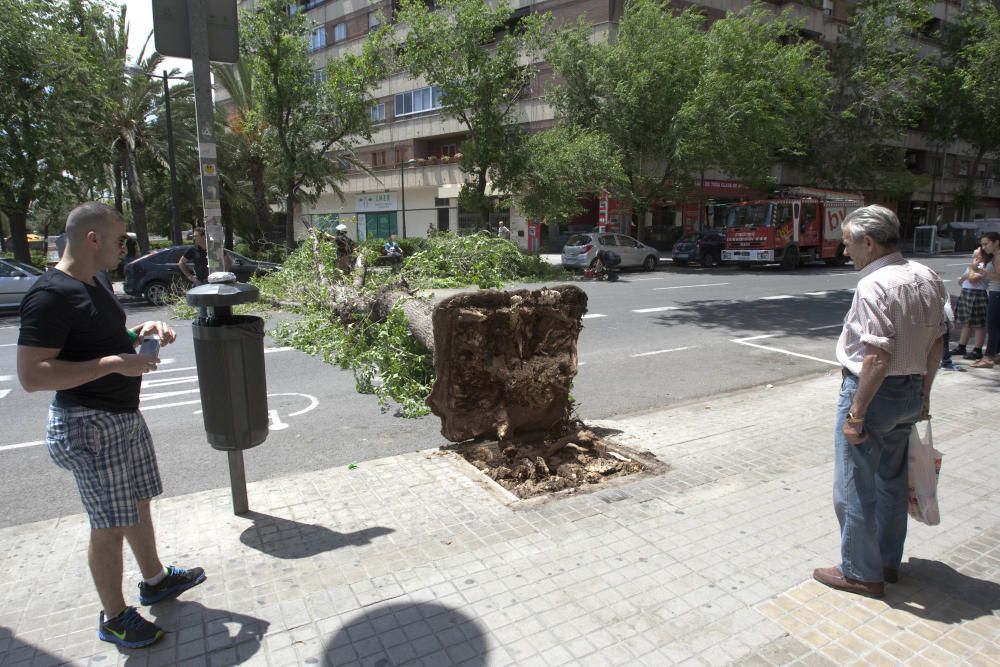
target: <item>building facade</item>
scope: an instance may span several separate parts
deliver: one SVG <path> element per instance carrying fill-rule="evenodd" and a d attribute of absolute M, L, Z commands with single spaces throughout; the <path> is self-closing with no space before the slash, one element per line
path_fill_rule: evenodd
<path fill-rule="evenodd" d="M 303 206 L 296 214 L 296 238 L 304 235 L 308 226 L 326 228 L 346 223 L 353 238 L 382 238 L 393 232 L 401 237 L 427 236 L 431 231 L 444 230 L 456 233 L 473 230 L 481 223 L 477 214 L 465 214 L 457 206 L 463 175 L 457 163 L 464 130 L 458 121 L 442 117 L 438 90 L 402 71 L 382 82 L 372 114 L 375 129 L 372 143 L 357 150 L 372 174 L 355 171 L 343 185 L 345 200 L 326 192 L 313 204 Z M 532 224 L 515 210 L 497 212 L 489 223 L 493 229 L 502 218 L 512 230 L 512 238 L 528 250 L 556 250 L 567 233 L 591 229 L 599 223 L 633 235 L 641 224 L 644 239 L 661 248 L 669 247 L 681 233 L 723 224 L 718 207 L 739 199 L 766 196 L 723 174 L 709 173 L 685 201 L 665 202 L 639 222 L 612 200 L 595 195 L 587 201 L 587 211 L 571 224 L 558 230 Z M 926 176 L 927 186 L 903 199 L 880 201 L 897 209 L 907 230 L 919 224 L 956 220 L 955 195 L 971 180 L 979 200 L 972 217 L 1000 217 L 1000 162 L 990 155 L 971 175 L 973 149 L 963 145 L 936 146 L 917 131 L 902 139 L 909 171 Z M 301 0 L 291 11 L 305 12 L 316 26 L 311 36 L 311 53 L 319 77 L 329 58 L 335 58 L 345 50 L 359 50 L 367 34 L 393 13 L 392 0 Z M 584 15 L 597 32 L 613 33 L 623 10 L 624 0 L 513 0 L 510 5 L 517 13 L 550 12 L 556 25 L 574 22 Z M 789 6 L 804 22 L 802 36 L 830 44 L 847 31 L 851 0 L 822 0 L 821 5 L 774 1 L 775 8 Z M 553 123 L 552 109 L 544 102 L 543 91 L 553 75 L 543 62 L 527 96 L 520 103 L 521 122 L 529 130 L 543 129 Z M 696 4 L 711 21 L 750 4 L 745 0 L 699 0 L 695 3 L 674 1 L 679 8 Z M 935 22 L 948 22 L 960 13 L 963 0 L 936 2 L 931 9 Z M 802 176 L 787 167 L 776 164 L 773 175 L 782 185 L 823 185 L 802 182 Z"/>

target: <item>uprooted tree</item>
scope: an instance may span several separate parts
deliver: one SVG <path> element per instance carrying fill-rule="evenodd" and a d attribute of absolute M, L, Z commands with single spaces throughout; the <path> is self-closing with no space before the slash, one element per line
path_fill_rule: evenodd
<path fill-rule="evenodd" d="M 442 434 L 453 443 L 476 438 L 509 439 L 516 434 L 560 432 L 567 426 L 571 410 L 570 390 L 577 368 L 577 340 L 587 303 L 586 293 L 572 285 L 534 290 L 500 291 L 493 289 L 460 293 L 438 301 L 419 297 L 408 281 L 420 287 L 429 285 L 425 268 L 450 261 L 466 262 L 465 268 L 449 267 L 440 273 L 494 278 L 479 280 L 493 286 L 515 277 L 518 270 L 539 266 L 538 259 L 524 255 L 510 242 L 479 235 L 455 238 L 445 234 L 427 243 L 430 247 L 411 256 L 401 274 L 367 270 L 373 254 L 369 251 L 359 252 L 352 275 L 342 273 L 336 266 L 331 244 L 318 232 L 290 260 L 280 281 L 295 291 L 284 295 L 317 319 L 297 325 L 296 333 L 279 334 L 309 350 L 322 352 L 355 370 L 359 388 L 370 388 L 371 383 L 393 381 L 389 376 L 425 373 L 432 384 L 422 397 L 442 422 Z M 339 330 L 342 334 L 331 343 L 336 351 L 303 340 L 303 331 Z M 359 346 L 373 348 L 388 341 L 390 350 L 373 365 L 371 356 L 356 364 Z M 432 369 L 418 363 L 406 364 L 406 357 L 431 357 Z M 295 277 L 300 268 L 306 270 L 310 278 Z M 282 292 L 270 284 L 264 292 Z M 510 275 L 494 272 L 504 266 Z"/>

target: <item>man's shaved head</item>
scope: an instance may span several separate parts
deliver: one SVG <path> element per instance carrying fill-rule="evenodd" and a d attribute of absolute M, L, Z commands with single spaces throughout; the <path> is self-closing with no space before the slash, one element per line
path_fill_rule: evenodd
<path fill-rule="evenodd" d="M 68 216 L 66 226 L 67 241 L 69 245 L 74 245 L 82 242 L 89 231 L 103 232 L 107 227 L 109 223 L 121 221 L 122 217 L 114 208 L 99 202 L 87 202 L 74 208 Z"/>

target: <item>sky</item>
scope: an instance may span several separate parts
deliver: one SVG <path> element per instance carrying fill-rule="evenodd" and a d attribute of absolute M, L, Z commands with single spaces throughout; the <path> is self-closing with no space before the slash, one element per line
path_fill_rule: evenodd
<path fill-rule="evenodd" d="M 152 13 L 152 0 L 124 0 L 127 7 L 127 19 L 129 23 L 129 54 L 132 59 L 136 58 L 140 52 L 147 37 L 153 28 Z M 173 58 L 166 58 L 160 71 L 164 68 L 170 70 L 176 67 L 183 73 L 191 72 L 190 60 Z M 154 39 L 150 38 L 147 54 L 154 49 Z"/>

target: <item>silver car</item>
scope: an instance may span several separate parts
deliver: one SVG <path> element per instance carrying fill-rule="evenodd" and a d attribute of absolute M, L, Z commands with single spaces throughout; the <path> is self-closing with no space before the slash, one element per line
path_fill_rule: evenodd
<path fill-rule="evenodd" d="M 19 307 L 24 296 L 35 282 L 44 272 L 36 267 L 13 259 L 6 259 L 0 258 L 0 310 L 20 308 Z"/>
<path fill-rule="evenodd" d="M 590 265 L 600 251 L 612 251 L 620 255 L 622 268 L 641 268 L 647 271 L 651 271 L 656 268 L 659 258 L 657 249 L 642 243 L 631 237 L 615 233 L 596 233 L 575 234 L 568 239 L 562 251 L 561 262 L 563 267 L 570 270 L 582 269 Z"/>

